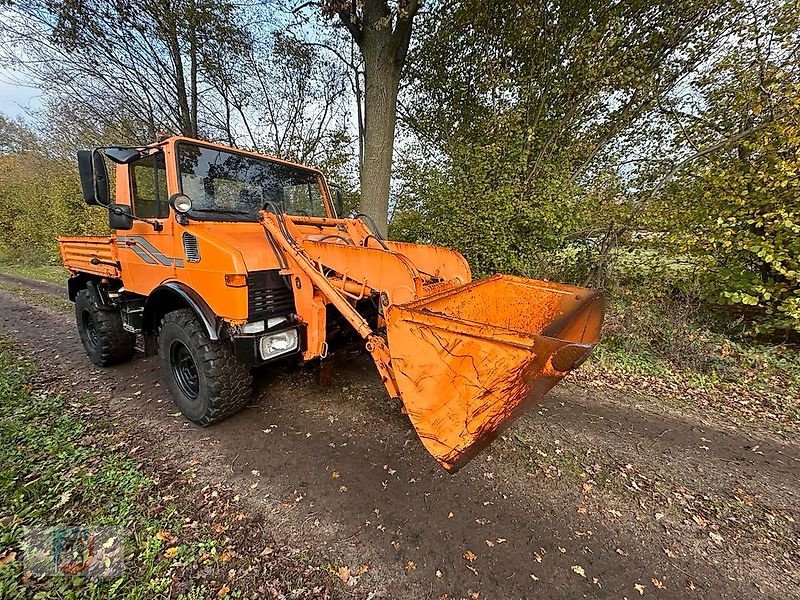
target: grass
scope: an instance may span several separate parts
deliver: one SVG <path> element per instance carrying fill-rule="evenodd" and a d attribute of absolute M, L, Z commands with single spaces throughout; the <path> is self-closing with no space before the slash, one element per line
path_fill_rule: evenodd
<path fill-rule="evenodd" d="M 0 272 L 35 280 L 64 285 L 69 273 L 60 265 L 36 265 L 28 264 L 10 259 L 5 257 L 0 257 Z"/>
<path fill-rule="evenodd" d="M 219 484 L 201 486 L 188 471 L 182 472 L 165 465 L 159 458 L 142 456 L 148 442 L 130 432 L 112 426 L 91 401 L 79 402 L 36 390 L 36 368 L 20 358 L 9 341 L 0 338 L 0 599 L 59 598 L 79 599 L 172 597 L 182 599 L 216 597 L 245 598 L 261 596 L 258 586 L 264 580 L 286 597 L 299 598 L 333 597 L 331 579 L 324 570 L 297 557 L 297 552 L 256 536 L 261 535 L 232 494 Z M 111 577 L 94 579 L 78 575 L 41 576 L 29 571 L 23 544 L 27 527 L 65 526 L 108 527 L 119 533 L 124 544 L 110 562 L 124 558 L 124 570 Z M 258 554 L 268 543 L 274 550 L 267 558 Z M 233 569 L 239 575 L 232 581 L 227 574 Z"/>
<path fill-rule="evenodd" d="M 658 397 L 660 403 L 705 413 L 710 410 L 741 426 L 756 425 L 779 431 L 800 431 L 800 351 L 791 345 L 768 345 L 752 340 L 730 338 L 692 318 L 691 312 L 679 306 L 670 311 L 663 307 L 639 305 L 623 307 L 613 304 L 609 308 L 601 342 L 586 365 L 575 373 L 574 381 L 583 381 L 595 386 L 623 389 L 632 396 L 642 395 L 640 390 L 647 389 L 649 395 Z"/>
<path fill-rule="evenodd" d="M 66 296 L 66 288 L 62 297 L 55 296 L 44 292 L 36 291 L 15 283 L 0 280 L 0 290 L 6 291 L 32 304 L 46 306 L 61 311 L 72 311 L 74 307 L 73 303 L 68 300 Z"/>

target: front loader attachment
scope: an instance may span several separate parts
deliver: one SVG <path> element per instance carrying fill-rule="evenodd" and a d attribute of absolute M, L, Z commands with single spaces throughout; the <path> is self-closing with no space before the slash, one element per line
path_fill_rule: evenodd
<path fill-rule="evenodd" d="M 386 312 L 388 346 L 395 382 L 411 421 L 425 447 L 447 471 L 454 472 L 494 439 L 500 431 L 539 400 L 569 372 L 585 361 L 598 340 L 603 318 L 603 299 L 598 291 L 548 282 L 498 275 L 405 304 L 389 306 Z"/>
<path fill-rule="evenodd" d="M 269 238 L 283 249 L 288 273 L 293 274 L 298 294 L 306 294 L 306 310 L 299 310 L 309 329 L 307 358 L 327 354 L 323 327 L 313 327 L 325 313 L 316 299 L 318 294 L 335 307 L 365 341 L 389 394 L 400 397 L 424 446 L 447 471 L 454 472 L 488 444 L 515 418 L 523 413 L 588 356 L 598 340 L 603 318 L 603 303 L 601 293 L 589 289 L 502 275 L 466 284 L 472 277 L 464 257 L 451 250 L 378 240 L 359 221 L 283 215 L 262 211 L 260 218 Z M 359 301 L 367 297 L 381 304 L 383 319 L 372 325 L 357 309 Z"/>

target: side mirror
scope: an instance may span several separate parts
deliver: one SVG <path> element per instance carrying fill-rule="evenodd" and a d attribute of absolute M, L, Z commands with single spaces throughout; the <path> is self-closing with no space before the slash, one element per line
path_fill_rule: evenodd
<path fill-rule="evenodd" d="M 110 202 L 108 175 L 103 155 L 98 150 L 82 150 L 77 152 L 80 179 L 84 200 L 87 205 L 108 206 Z"/>
<path fill-rule="evenodd" d="M 114 203 L 109 206 L 109 217 L 108 219 L 109 227 L 114 230 L 130 230 L 133 226 L 133 218 L 131 212 L 131 207 L 128 205 Z"/>
<path fill-rule="evenodd" d="M 337 187 L 333 189 L 334 204 L 336 212 L 338 218 L 343 218 L 344 214 L 344 202 L 342 193 L 340 188 Z"/>

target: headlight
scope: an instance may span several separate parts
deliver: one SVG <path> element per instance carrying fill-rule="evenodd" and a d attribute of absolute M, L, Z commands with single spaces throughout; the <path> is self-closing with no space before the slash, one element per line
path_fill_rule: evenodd
<path fill-rule="evenodd" d="M 288 330 L 263 336 L 259 341 L 259 349 L 262 360 L 270 359 L 295 350 L 299 347 L 299 339 L 297 329 L 290 329 Z"/>
<path fill-rule="evenodd" d="M 190 197 L 184 194 L 180 193 L 176 193 L 170 197 L 170 201 L 175 211 L 181 214 L 184 214 L 190 211 L 192 207 L 192 202 Z"/>

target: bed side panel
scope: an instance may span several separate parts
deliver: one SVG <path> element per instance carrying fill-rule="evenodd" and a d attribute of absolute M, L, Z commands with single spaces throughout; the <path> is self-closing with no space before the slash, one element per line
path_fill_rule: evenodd
<path fill-rule="evenodd" d="M 118 260 L 116 242 L 112 236 L 81 236 L 79 237 L 59 237 L 59 245 L 63 263 L 68 270 L 75 272 L 89 273 L 104 277 L 115 278 L 121 278 L 121 272 L 118 266 Z M 92 264 L 93 259 L 101 262 L 97 264 Z"/>

